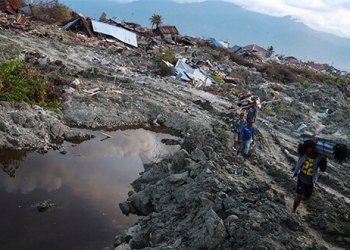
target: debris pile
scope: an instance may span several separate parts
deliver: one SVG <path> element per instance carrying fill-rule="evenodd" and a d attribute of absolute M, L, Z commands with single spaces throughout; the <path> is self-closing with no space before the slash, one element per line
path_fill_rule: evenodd
<path fill-rule="evenodd" d="M 90 138 L 88 134 L 78 132 L 72 128 L 104 129 L 133 128 L 138 125 L 147 128 L 170 129 L 180 133 L 182 139 L 181 150 L 159 162 L 146 164 L 139 178 L 132 183 L 133 190 L 128 193 L 128 198 L 120 206 L 123 212 L 143 215 L 130 229 L 116 237 L 115 244 L 116 249 L 340 249 L 347 249 L 350 243 L 350 219 L 347 215 L 350 208 L 350 175 L 348 162 L 343 153 L 338 154 L 337 144 L 349 145 L 349 100 L 344 89 L 331 84 L 309 81 L 307 88 L 299 81 L 288 83 L 271 81 L 268 75 L 251 67 L 239 65 L 210 46 L 158 43 L 157 37 L 146 40 L 155 46 L 134 47 L 103 35 L 92 37 L 81 31 L 88 39 L 85 43 L 80 41 L 72 30 L 65 31 L 54 25 L 46 25 L 33 22 L 29 32 L 15 32 L 11 29 L 2 29 L 0 43 L 7 58 L 14 58 L 18 50 L 23 51 L 28 61 L 43 69 L 65 93 L 66 99 L 62 99 L 59 113 L 21 103 L 12 104 L 0 102 L 0 148 L 39 150 L 45 152 L 51 148 L 57 149 L 64 140 Z M 292 168 L 298 158 L 296 147 L 301 134 L 319 134 L 325 141 L 320 150 L 330 142 L 329 166 L 314 191 L 312 199 L 301 206 L 299 215 L 291 213 L 294 191 L 295 180 L 292 176 Z M 254 100 L 260 100 L 261 109 L 254 124 L 257 132 L 254 148 L 246 161 L 231 150 L 234 143 L 233 136 L 229 123 L 234 115 Z M 176 70 L 173 76 L 160 76 L 153 60 L 166 49 L 172 49 L 184 71 Z M 208 85 L 205 78 L 193 85 L 188 70 L 193 72 L 208 72 L 213 75 L 232 80 Z M 190 81 L 183 81 L 181 77 L 187 77 Z M 48 36 L 38 36 L 47 32 Z"/>

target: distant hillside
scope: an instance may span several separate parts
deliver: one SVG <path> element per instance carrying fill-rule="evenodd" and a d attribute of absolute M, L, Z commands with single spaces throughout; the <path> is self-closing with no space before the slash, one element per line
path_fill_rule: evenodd
<path fill-rule="evenodd" d="M 189 3 L 181 4 L 169 1 L 145 1 L 122 4 L 104 0 L 97 3 L 91 0 L 79 1 L 70 4 L 68 0 L 61 1 L 65 3 L 74 10 L 86 16 L 98 19 L 104 11 L 108 17 L 118 17 L 130 22 L 136 22 L 147 27 L 151 26 L 149 19 L 153 14 L 160 14 L 163 18 L 164 24 L 175 25 L 182 35 L 198 36 L 203 38 L 214 37 L 219 40 L 228 41 L 231 46 L 236 45 L 242 46 L 250 44 L 257 44 L 265 48 L 271 45 L 274 47 L 275 53 L 287 56 L 293 56 L 303 61 L 314 61 L 320 63 L 327 63 L 339 69 L 343 70 L 350 71 L 350 39 L 342 38 L 329 34 L 311 29 L 302 23 L 295 21 L 288 16 L 283 18 L 273 17 L 252 12 L 245 10 L 238 6 L 230 3 L 222 2 L 211 2 Z"/>

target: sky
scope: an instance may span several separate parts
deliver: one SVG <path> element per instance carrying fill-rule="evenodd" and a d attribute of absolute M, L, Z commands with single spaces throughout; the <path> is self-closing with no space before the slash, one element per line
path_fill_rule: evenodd
<path fill-rule="evenodd" d="M 305 24 L 311 28 L 316 30 L 321 31 L 342 37 L 350 38 L 350 0 L 213 0 L 216 1 L 223 1 L 232 3 L 242 7 L 245 9 L 263 14 L 280 17 L 289 15 Z M 203 2 L 206 0 L 171 0 L 180 3 Z M 134 2 L 133 0 L 109 0 L 121 3 L 127 3 Z M 141 1 L 151 1 L 149 0 L 138 0 Z M 78 1 L 80 0 L 73 0 Z"/>

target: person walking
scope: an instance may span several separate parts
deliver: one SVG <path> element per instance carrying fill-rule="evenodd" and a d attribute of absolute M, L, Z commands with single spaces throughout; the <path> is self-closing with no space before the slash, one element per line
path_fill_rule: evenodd
<path fill-rule="evenodd" d="M 255 100 L 249 108 L 246 119 L 248 123 L 248 120 L 252 120 L 254 122 L 256 121 L 257 113 L 258 112 L 257 105 L 257 101 Z"/>
<path fill-rule="evenodd" d="M 240 112 L 239 118 L 237 118 L 235 119 L 233 124 L 234 140 L 234 145 L 233 149 L 236 150 L 238 146 L 239 135 L 243 126 L 246 124 L 246 120 L 244 119 L 245 115 L 246 114 L 242 112 L 241 114 Z"/>
<path fill-rule="evenodd" d="M 306 141 L 298 147 L 298 152 L 302 152 L 294 170 L 294 177 L 297 177 L 296 186 L 296 195 L 293 204 L 292 212 L 295 213 L 301 202 L 301 201 L 305 201 L 310 199 L 313 191 L 314 183 L 316 183 L 318 179 L 318 169 L 325 172 L 327 165 L 327 158 L 320 154 L 316 152 L 315 148 L 318 138 L 315 138 L 315 140 L 310 140 Z"/>
<path fill-rule="evenodd" d="M 244 159 L 246 159 L 248 155 L 251 144 L 253 145 L 255 140 L 255 129 L 253 126 L 254 121 L 251 119 L 247 121 L 247 124 L 242 127 L 239 137 L 238 142 L 241 144 L 237 153 L 238 155 L 240 151 L 243 151 L 244 157 Z"/>

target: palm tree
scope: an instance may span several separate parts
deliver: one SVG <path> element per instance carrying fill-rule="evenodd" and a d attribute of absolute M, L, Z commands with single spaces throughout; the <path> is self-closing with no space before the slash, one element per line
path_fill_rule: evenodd
<path fill-rule="evenodd" d="M 163 19 L 162 21 L 162 16 L 157 14 L 153 14 L 151 18 L 149 18 L 150 21 L 152 25 L 152 29 L 154 25 L 156 25 L 156 29 L 160 24 L 161 26 Z"/>
<path fill-rule="evenodd" d="M 269 46 L 267 50 L 268 50 L 268 57 L 270 57 L 274 54 L 274 50 L 273 46 Z"/>

